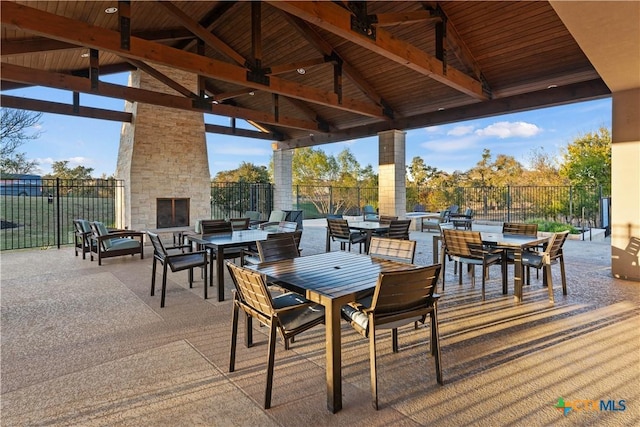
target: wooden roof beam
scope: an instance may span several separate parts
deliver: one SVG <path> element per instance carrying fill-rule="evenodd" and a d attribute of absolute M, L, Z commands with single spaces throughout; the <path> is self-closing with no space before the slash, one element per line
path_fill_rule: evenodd
<path fill-rule="evenodd" d="M 357 100 L 346 98 L 339 102 L 336 94 L 276 77 L 272 75 L 268 84 L 250 81 L 244 68 L 231 64 L 133 37 L 131 39 L 131 50 L 125 50 L 120 47 L 120 36 L 118 32 L 96 27 L 81 21 L 77 21 L 12 2 L 0 2 L 0 22 L 8 28 L 17 28 L 34 34 L 46 36 L 53 39 L 74 43 L 124 56 L 129 58 L 154 62 L 215 79 L 291 97 L 350 112 L 379 119 L 386 119 L 382 109 Z"/>
<path fill-rule="evenodd" d="M 280 115 L 277 120 L 272 114 L 221 104 L 209 104 L 204 108 L 200 108 L 195 100 L 181 96 L 174 95 L 102 82 L 97 89 L 92 89 L 90 79 L 83 77 L 79 77 L 33 69 L 5 63 L 0 63 L 0 72 L 4 80 L 24 83 L 114 98 L 191 111 L 204 112 L 247 120 L 253 120 L 262 123 L 317 132 L 323 132 L 316 123 L 309 121 Z"/>
<path fill-rule="evenodd" d="M 194 99 L 199 99 L 199 96 L 190 90 L 156 69 L 142 61 L 131 59 L 126 60 L 139 69 L 145 72 L 167 86 L 175 90 L 185 96 Z"/>
<path fill-rule="evenodd" d="M 240 66 L 245 67 L 247 63 L 246 59 L 224 42 L 194 20 L 179 8 L 169 1 L 160 1 L 159 4 L 161 5 L 181 24 L 195 35 L 206 43 L 210 47 L 226 56 Z"/>
<path fill-rule="evenodd" d="M 365 34 L 354 31 L 351 27 L 352 13 L 331 2 L 268 1 L 269 4 L 321 28 L 402 65 L 479 100 L 488 100 L 487 96 L 483 90 L 481 82 L 455 69 L 450 67 L 445 71 L 441 61 L 412 45 L 396 38 L 383 28 L 376 28 L 375 39 Z"/>
<path fill-rule="evenodd" d="M 328 60 L 338 60 L 342 62 L 342 71 L 356 86 L 366 96 L 377 105 L 382 108 L 386 116 L 391 117 L 395 116 L 393 110 L 389 105 L 369 83 L 364 79 L 361 76 L 334 48 L 334 47 L 319 34 L 306 22 L 292 15 L 285 13 L 284 15 L 288 21 L 311 45 L 325 56 Z"/>
<path fill-rule="evenodd" d="M 403 24 L 407 24 L 419 22 L 440 20 L 440 17 L 427 10 L 422 11 L 407 12 L 393 13 L 386 13 L 370 15 L 370 22 L 378 27 Z"/>
<path fill-rule="evenodd" d="M 131 122 L 132 118 L 132 113 L 88 107 L 76 106 L 69 104 L 31 99 L 11 96 L 2 94 L 0 97 L 0 101 L 3 107 L 21 109 L 40 112 L 74 116 L 106 120 L 124 122 Z"/>

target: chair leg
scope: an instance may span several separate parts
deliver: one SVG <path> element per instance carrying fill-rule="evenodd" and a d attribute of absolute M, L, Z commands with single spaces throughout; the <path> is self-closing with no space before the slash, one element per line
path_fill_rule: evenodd
<path fill-rule="evenodd" d="M 440 385 L 444 385 L 442 373 L 441 360 L 441 353 L 439 341 L 439 335 L 437 315 L 437 306 L 434 306 L 434 310 L 430 313 L 431 329 L 431 348 L 432 354 L 435 358 L 436 374 L 437 381 Z"/>
<path fill-rule="evenodd" d="M 549 297 L 549 301 L 553 303 L 554 301 L 553 287 L 552 278 L 551 265 L 549 264 L 544 266 L 544 274 L 547 280 L 548 293 Z"/>
<path fill-rule="evenodd" d="M 483 263 L 482 274 L 482 301 L 485 301 L 485 287 L 487 274 L 486 273 L 488 269 L 488 267 L 487 265 Z M 475 279 L 475 274 L 474 276 L 474 281 Z"/>
<path fill-rule="evenodd" d="M 566 277 L 565 272 L 565 268 L 563 255 L 561 255 L 558 259 L 559 265 L 560 263 L 561 275 L 562 287 L 563 291 L 563 295 L 567 295 Z"/>
<path fill-rule="evenodd" d="M 167 277 L 167 264 L 166 260 L 163 264 L 163 279 L 161 297 L 161 308 L 163 308 L 165 304 L 166 285 Z"/>
<path fill-rule="evenodd" d="M 268 352 L 268 358 L 267 375 L 264 408 L 269 409 L 271 405 L 272 386 L 274 366 L 275 356 L 275 349 L 277 336 L 276 335 L 276 326 L 275 321 L 273 318 L 270 325 L 269 347 Z"/>
<path fill-rule="evenodd" d="M 152 273 L 151 290 L 150 295 L 153 296 L 154 296 L 155 289 L 156 271 L 156 266 L 157 260 L 154 255 L 154 258 L 152 268 Z"/>
<path fill-rule="evenodd" d="M 397 328 L 393 328 L 392 331 L 392 350 L 394 353 L 398 353 L 399 349 L 398 342 L 398 332 Z M 417 330 L 417 322 L 415 322 L 415 327 Z"/>
<path fill-rule="evenodd" d="M 229 367 L 229 372 L 234 372 L 235 368 L 236 343 L 237 339 L 238 320 L 239 314 L 239 309 L 237 305 L 234 297 L 233 305 L 232 318 L 232 326 L 231 345 Z"/>
<path fill-rule="evenodd" d="M 252 324 L 253 317 L 252 319 L 251 315 L 245 313 L 245 346 L 248 348 L 252 347 L 253 343 Z"/>
<path fill-rule="evenodd" d="M 375 329 L 370 322 L 369 326 L 371 329 L 369 336 L 370 368 L 370 375 L 372 398 L 372 403 L 374 408 L 378 410 L 377 378 L 376 361 Z"/>

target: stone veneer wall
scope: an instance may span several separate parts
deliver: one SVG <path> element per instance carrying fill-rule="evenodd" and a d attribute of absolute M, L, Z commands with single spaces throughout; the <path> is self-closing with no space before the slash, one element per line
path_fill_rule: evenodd
<path fill-rule="evenodd" d="M 406 132 L 397 130 L 392 130 L 378 133 L 379 143 L 379 208 L 379 215 L 396 216 L 403 219 L 406 215 L 406 183 L 405 138 Z"/>
<path fill-rule="evenodd" d="M 189 222 L 192 227 L 197 219 L 210 218 L 210 175 L 207 152 L 203 113 L 193 112 L 135 102 L 126 102 L 125 110 L 133 114 L 132 123 L 123 123 L 121 135 L 116 173 L 116 177 L 125 181 L 124 193 L 118 203 L 124 210 L 124 223 L 117 226 L 138 230 L 156 229 L 156 198 L 190 198 L 190 215 Z M 142 71 L 138 70 L 131 73 L 128 86 L 179 95 L 175 91 Z M 160 66 L 153 66 L 163 73 L 195 93 L 197 86 L 197 76 Z"/>

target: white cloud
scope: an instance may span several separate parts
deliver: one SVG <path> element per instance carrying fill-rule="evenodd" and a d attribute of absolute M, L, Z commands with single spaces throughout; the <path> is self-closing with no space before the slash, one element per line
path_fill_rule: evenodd
<path fill-rule="evenodd" d="M 476 135 L 484 137 L 496 137 L 503 139 L 513 137 L 530 137 L 536 135 L 542 131 L 542 129 L 533 124 L 520 121 L 516 122 L 509 122 L 503 121 L 501 122 L 497 122 L 486 127 L 475 131 Z"/>
<path fill-rule="evenodd" d="M 474 128 L 474 126 L 469 125 L 467 126 L 457 126 L 447 132 L 447 135 L 454 136 L 462 136 L 467 135 L 473 132 Z"/>
<path fill-rule="evenodd" d="M 466 150 L 477 145 L 479 138 L 478 136 L 472 134 L 457 138 L 444 138 L 427 141 L 419 145 L 424 148 L 436 152 L 448 152 Z"/>

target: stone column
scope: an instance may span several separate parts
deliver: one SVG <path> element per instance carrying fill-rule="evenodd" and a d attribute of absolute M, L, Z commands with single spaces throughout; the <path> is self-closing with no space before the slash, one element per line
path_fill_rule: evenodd
<path fill-rule="evenodd" d="M 391 130 L 378 133 L 379 141 L 379 211 L 379 215 L 399 216 L 397 217 L 402 218 L 406 216 L 406 180 L 405 140 L 406 132 L 397 130 Z"/>
<path fill-rule="evenodd" d="M 203 113 L 187 111 L 136 102 L 126 102 L 125 110 L 133 114 L 132 122 L 123 124 L 121 134 L 116 173 L 116 177 L 125 181 L 124 199 L 116 202 L 124 208 L 124 223 L 117 226 L 127 226 L 133 230 L 157 229 L 157 198 L 189 198 L 189 225 L 194 226 L 196 219 L 211 218 L 210 195 L 210 176 L 206 143 Z M 138 70 L 131 73 L 128 86 L 179 95 L 175 91 L 144 72 Z M 165 67 L 154 65 L 161 72 L 194 92 L 197 90 L 197 75 Z"/>
<path fill-rule="evenodd" d="M 614 92 L 612 99 L 612 180 L 611 234 L 612 256 L 612 273 L 614 277 L 632 280 L 640 281 L 640 255 L 637 251 L 640 239 L 640 87 L 629 90 Z"/>
<path fill-rule="evenodd" d="M 292 166 L 293 150 L 277 150 L 275 144 L 273 144 L 274 176 L 274 210 L 291 210 L 293 206 L 293 187 Z"/>

